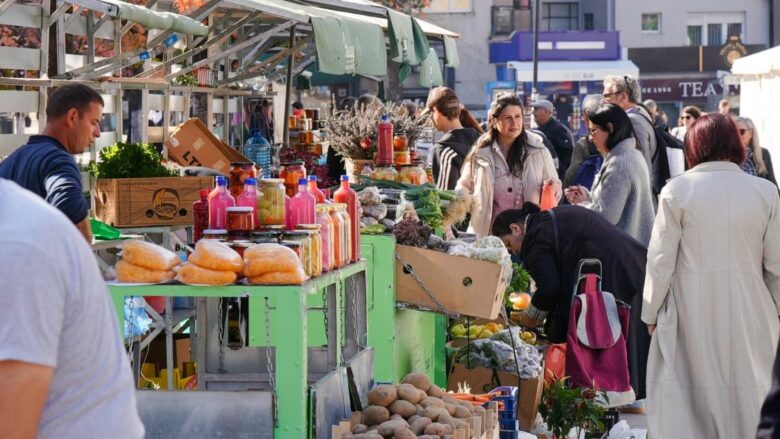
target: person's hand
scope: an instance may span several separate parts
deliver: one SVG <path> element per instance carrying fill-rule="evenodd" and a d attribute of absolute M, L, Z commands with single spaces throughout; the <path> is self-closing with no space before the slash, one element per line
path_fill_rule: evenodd
<path fill-rule="evenodd" d="M 524 311 L 519 312 L 519 316 L 514 319 L 519 325 L 528 328 L 535 328 L 541 325 L 542 321 L 533 318 Z"/>
<path fill-rule="evenodd" d="M 583 186 L 573 186 L 566 189 L 565 193 L 568 201 L 572 204 L 578 204 L 584 202 L 591 200 L 590 199 L 588 192 Z"/>
<path fill-rule="evenodd" d="M 654 324 L 647 324 L 648 333 L 651 337 L 652 336 L 656 328 L 656 325 Z"/>

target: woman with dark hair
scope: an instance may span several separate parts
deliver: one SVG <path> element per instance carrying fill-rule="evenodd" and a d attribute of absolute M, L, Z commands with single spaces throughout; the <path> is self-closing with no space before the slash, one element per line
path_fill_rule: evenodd
<path fill-rule="evenodd" d="M 463 166 L 457 188 L 462 188 L 474 195 L 469 231 L 481 236 L 488 235 L 494 218 L 505 210 L 520 208 L 524 202 L 540 203 L 543 184 L 551 184 L 555 191 L 555 197 L 560 198 L 561 186 L 553 160 L 541 137 L 524 129 L 524 117 L 522 104 L 514 94 L 505 94 L 497 98 L 492 104 L 489 113 L 488 130 L 476 142 L 469 153 Z"/>
<path fill-rule="evenodd" d="M 526 202 L 522 210 L 508 210 L 498 215 L 492 227 L 492 234 L 501 238 L 511 253 L 520 254 L 526 268 L 535 282 L 537 289 L 531 300 L 531 306 L 520 315 L 524 326 L 537 327 L 546 317 L 545 332 L 551 342 L 558 343 L 565 342 L 572 296 L 572 288 L 576 280 L 577 265 L 581 259 L 595 258 L 600 260 L 603 268 L 602 290 L 612 292 L 618 299 L 630 304 L 634 297 L 641 298 L 646 260 L 646 247 L 593 211 L 577 206 L 561 206 L 551 209 L 555 214 L 558 236 L 556 243 L 554 227 L 549 212 L 540 212 L 538 206 Z M 628 343 L 628 364 L 632 387 L 638 399 L 645 397 L 645 367 L 650 340 L 644 324 L 638 318 L 630 323 Z M 610 401 L 611 404 L 627 404 L 633 401 Z M 637 317 L 640 311 L 637 307 Z"/>
<path fill-rule="evenodd" d="M 641 152 L 637 150 L 630 119 L 624 110 L 614 104 L 604 104 L 588 114 L 588 123 L 590 136 L 597 149 L 604 157 L 604 162 L 590 190 L 582 186 L 574 186 L 566 189 L 567 200 L 572 204 L 579 204 L 597 212 L 610 222 L 644 244 L 649 242 L 654 216 L 654 208 L 648 168 Z"/>
<path fill-rule="evenodd" d="M 460 112 L 459 119 L 462 126 L 466 128 L 471 128 L 477 131 L 481 136 L 484 132 L 479 122 L 467 108 L 461 103 L 460 106 Z"/>
<path fill-rule="evenodd" d="M 676 128 L 672 129 L 671 134 L 681 141 L 684 141 L 686 134 L 688 130 L 697 119 L 703 115 L 703 114 L 699 108 L 695 106 L 685 106 L 680 115 L 680 120 L 682 124 Z"/>
<path fill-rule="evenodd" d="M 746 155 L 731 117 L 716 113 L 702 116 L 691 126 L 684 143 L 689 170 L 669 180 L 659 196 L 659 207 L 648 252 L 642 317 L 653 337 L 648 365 L 648 426 L 651 437 L 755 438 L 762 401 L 770 388 L 774 355 L 780 333 L 780 204 L 777 187 L 768 181 L 750 176 L 739 169 Z"/>
<path fill-rule="evenodd" d="M 735 122 L 741 141 L 747 152 L 747 157 L 741 167 L 746 173 L 764 178 L 776 184 L 771 158 L 769 151 L 761 146 L 753 121 L 749 118 L 745 117 L 736 117 Z"/>

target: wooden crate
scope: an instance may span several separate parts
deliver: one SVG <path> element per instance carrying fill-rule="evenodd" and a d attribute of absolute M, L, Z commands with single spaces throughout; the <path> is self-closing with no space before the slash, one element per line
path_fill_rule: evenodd
<path fill-rule="evenodd" d="M 93 194 L 95 201 L 95 217 L 114 227 L 138 227 L 184 225 L 192 225 L 192 204 L 199 199 L 199 190 L 213 187 L 213 177 L 167 177 L 163 178 L 113 179 L 97 179 Z"/>

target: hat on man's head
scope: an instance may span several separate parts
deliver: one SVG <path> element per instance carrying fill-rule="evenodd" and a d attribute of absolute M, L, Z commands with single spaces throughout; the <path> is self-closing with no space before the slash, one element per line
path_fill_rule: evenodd
<path fill-rule="evenodd" d="M 296 101 L 292 103 L 292 107 L 296 109 L 303 109 L 304 107 L 302 103 L 298 101 Z"/>
<path fill-rule="evenodd" d="M 554 107 L 552 103 L 548 100 L 536 100 L 538 101 L 534 101 L 531 105 L 532 108 L 542 108 L 552 113 L 554 109 Z"/>
<path fill-rule="evenodd" d="M 431 112 L 434 107 L 443 113 L 451 112 L 460 108 L 460 103 L 458 98 L 454 91 L 448 87 L 442 86 L 431 89 L 429 93 L 425 108 L 422 114 L 427 114 Z"/>

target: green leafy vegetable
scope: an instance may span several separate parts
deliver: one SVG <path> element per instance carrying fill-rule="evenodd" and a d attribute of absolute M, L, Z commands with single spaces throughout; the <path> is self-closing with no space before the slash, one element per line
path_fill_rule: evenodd
<path fill-rule="evenodd" d="M 167 167 L 163 163 L 163 157 L 154 147 L 148 144 L 119 142 L 103 149 L 100 153 L 100 159 L 97 163 L 91 162 L 89 166 L 91 174 L 96 178 L 104 179 L 121 178 L 146 178 L 179 176 L 180 172 L 176 169 Z"/>
<path fill-rule="evenodd" d="M 513 304 L 509 300 L 509 294 L 516 292 L 523 292 L 527 291 L 530 285 L 530 275 L 526 269 L 521 264 L 513 263 L 512 266 L 512 277 L 505 291 L 505 305 L 511 308 Z"/>

